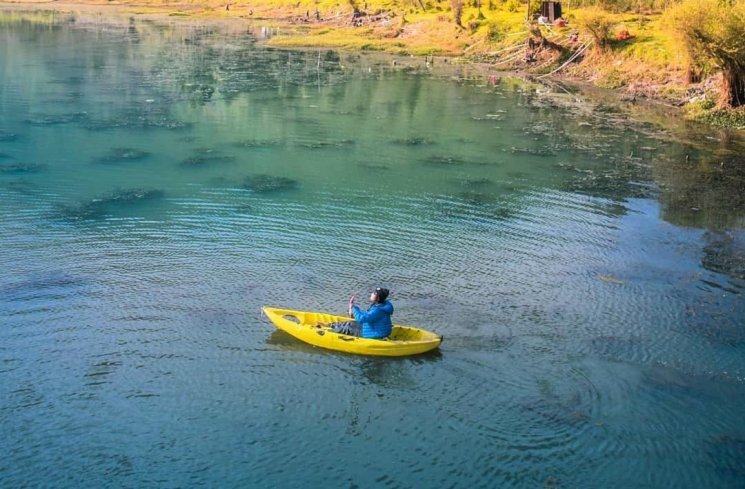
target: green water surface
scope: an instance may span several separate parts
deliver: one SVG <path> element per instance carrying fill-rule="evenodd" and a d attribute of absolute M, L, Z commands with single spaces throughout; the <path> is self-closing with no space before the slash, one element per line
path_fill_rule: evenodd
<path fill-rule="evenodd" d="M 682 125 L 676 112 L 648 110 L 569 89 L 522 84 L 469 66 L 425 66 L 421 61 L 322 51 L 277 51 L 256 44 L 256 26 L 234 26 L 229 33 L 205 26 L 58 16 L 32 22 L 7 14 L 0 26 L 0 332 L 0 487 L 422 487 L 741 488 L 745 472 L 745 164 L 741 135 Z M 343 313 L 349 293 L 364 296 L 378 284 L 391 288 L 396 321 L 435 330 L 446 338 L 438 353 L 412 358 L 382 360 L 316 350 L 278 331 L 259 313 L 262 305 Z"/>

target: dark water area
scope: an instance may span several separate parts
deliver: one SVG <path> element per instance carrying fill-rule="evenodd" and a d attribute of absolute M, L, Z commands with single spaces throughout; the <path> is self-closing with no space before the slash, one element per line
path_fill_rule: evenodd
<path fill-rule="evenodd" d="M 465 66 L 423 67 L 413 58 L 394 65 L 383 57 L 320 51 L 280 51 L 260 46 L 252 27 L 234 27 L 228 32 L 207 26 L 43 17 L 22 21 L 15 15 L 0 14 L 0 436 L 0 487 L 492 487 L 742 488 L 745 472 L 745 149 L 742 135 L 682 123 L 676 113 L 630 105 L 571 89 L 529 85 Z M 319 350 L 279 332 L 259 313 L 261 305 L 344 313 L 347 297 L 382 284 L 392 289 L 396 321 L 432 329 L 446 338 L 439 352 L 418 357 L 394 359 L 366 358 Z"/>

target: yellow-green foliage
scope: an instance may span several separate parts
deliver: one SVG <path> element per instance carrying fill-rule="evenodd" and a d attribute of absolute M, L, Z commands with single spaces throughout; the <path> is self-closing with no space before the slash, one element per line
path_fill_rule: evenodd
<path fill-rule="evenodd" d="M 487 19 L 483 24 L 485 27 L 484 34 L 488 41 L 493 42 L 499 42 L 511 35 L 525 31 L 524 14 L 512 13 L 505 11 L 495 11 L 487 13 Z"/>
<path fill-rule="evenodd" d="M 679 37 L 683 45 L 693 60 L 699 62 L 707 60 L 713 62 L 717 67 L 722 68 L 731 63 L 739 64 L 745 67 L 745 0 L 734 0 L 731 4 L 717 0 L 686 0 L 668 12 L 667 17 L 670 22 L 670 27 Z"/>
<path fill-rule="evenodd" d="M 609 45 L 613 31 L 617 21 L 604 10 L 598 7 L 592 7 L 585 9 L 576 11 L 573 15 L 573 19 L 581 31 L 592 38 L 598 48 L 603 49 Z"/>
<path fill-rule="evenodd" d="M 522 7 L 519 1 L 517 0 L 508 0 L 506 4 L 506 9 L 510 12 L 514 13 L 519 11 Z"/>
<path fill-rule="evenodd" d="M 622 18 L 618 28 L 628 30 L 633 37 L 628 43 L 620 43 L 613 48 L 629 57 L 649 65 L 654 68 L 658 68 L 671 65 L 682 66 L 686 64 L 685 54 L 681 52 L 678 41 L 670 34 L 668 29 L 662 26 L 658 16 L 653 17 L 632 15 L 627 15 Z"/>
<path fill-rule="evenodd" d="M 745 0 L 733 0 L 729 2 L 723 2 L 719 0 L 686 0 L 678 6 L 670 10 L 668 14 L 673 31 L 679 35 L 684 48 L 690 56 L 691 64 L 700 68 L 706 68 L 708 64 L 722 70 L 724 82 L 722 88 L 720 102 L 720 106 L 736 106 L 745 105 Z"/>
<path fill-rule="evenodd" d="M 687 109 L 687 118 L 708 124 L 713 126 L 740 129 L 745 129 L 745 112 L 742 108 L 733 110 L 732 109 L 722 110 L 709 108 L 701 104 L 691 104 Z"/>

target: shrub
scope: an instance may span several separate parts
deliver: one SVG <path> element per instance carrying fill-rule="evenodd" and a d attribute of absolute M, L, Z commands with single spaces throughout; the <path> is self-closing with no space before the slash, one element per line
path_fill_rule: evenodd
<path fill-rule="evenodd" d="M 612 36 L 612 33 L 615 23 L 611 17 L 603 10 L 595 7 L 575 12 L 575 21 L 580 29 L 585 33 L 590 35 L 597 47 L 602 50 L 608 46 Z"/>
<path fill-rule="evenodd" d="M 505 34 L 498 24 L 494 23 L 495 22 L 490 22 L 487 28 L 486 39 L 491 42 L 497 42 L 501 41 L 505 38 Z"/>
<path fill-rule="evenodd" d="M 515 13 L 513 12 L 518 12 L 521 8 L 520 2 L 517 0 L 508 0 L 507 4 L 506 5 L 506 9 L 510 12 Z"/>
<path fill-rule="evenodd" d="M 626 83 L 622 72 L 615 68 L 612 68 L 601 76 L 596 83 L 599 86 L 603 88 L 615 89 L 624 86 Z"/>

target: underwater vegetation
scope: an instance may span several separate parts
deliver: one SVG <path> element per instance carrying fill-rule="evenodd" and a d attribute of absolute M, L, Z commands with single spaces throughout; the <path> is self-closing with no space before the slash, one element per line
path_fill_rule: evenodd
<path fill-rule="evenodd" d="M 90 200 L 81 204 L 70 206 L 63 206 L 61 212 L 63 220 L 74 221 L 102 219 L 107 213 L 113 212 L 118 208 L 127 207 L 132 205 L 160 199 L 164 196 L 163 190 L 145 189 L 118 189 Z"/>
<path fill-rule="evenodd" d="M 636 337 L 624 337 L 612 335 L 596 336 L 588 341 L 588 347 L 594 354 L 617 361 L 629 361 L 639 355 L 643 346 L 641 340 Z"/>
<path fill-rule="evenodd" d="M 587 424 L 592 420 L 589 409 L 590 405 L 584 405 L 582 399 L 578 396 L 567 400 L 553 399 L 537 399 L 533 401 L 526 401 L 519 406 L 520 410 L 528 417 L 532 419 L 538 420 L 549 425 L 560 426 L 573 426 L 579 424 Z"/>
<path fill-rule="evenodd" d="M 209 165 L 215 163 L 223 163 L 235 161 L 236 157 L 232 155 L 225 155 L 210 148 L 202 148 L 194 150 L 193 155 L 181 161 L 179 166 L 188 167 L 199 167 Z"/>
<path fill-rule="evenodd" d="M 25 174 L 38 173 L 44 169 L 44 165 L 39 164 L 35 163 L 14 163 L 8 164 L 0 165 L 0 174 Z"/>
<path fill-rule="evenodd" d="M 146 151 L 134 148 L 122 147 L 116 147 L 118 148 L 113 148 L 105 155 L 94 160 L 96 163 L 112 163 L 142 160 L 150 156 L 150 153 Z"/>
<path fill-rule="evenodd" d="M 383 164 L 373 163 L 360 163 L 359 166 L 366 169 L 370 170 L 379 171 L 386 171 L 391 169 L 391 167 L 387 165 Z"/>
<path fill-rule="evenodd" d="M 3 130 L 0 130 L 0 142 L 8 142 L 17 140 L 18 136 L 17 134 L 8 132 Z"/>
<path fill-rule="evenodd" d="M 525 148 L 511 147 L 510 152 L 514 154 L 517 153 L 522 153 L 527 154 L 532 156 L 543 157 L 553 157 L 558 155 L 554 150 L 546 148 L 531 148 L 527 147 Z"/>
<path fill-rule="evenodd" d="M 745 476 L 745 465 L 742 463 L 745 458 L 745 435 L 736 433 L 716 435 L 707 440 L 705 452 L 718 472 L 730 477 L 734 481 L 742 481 Z"/>
<path fill-rule="evenodd" d="M 83 278 L 72 275 L 65 272 L 55 271 L 50 272 L 36 273 L 27 278 L 9 283 L 0 288 L 0 298 L 10 300 L 46 300 L 53 299 L 58 300 L 62 297 L 71 296 L 84 291 L 91 284 Z"/>
<path fill-rule="evenodd" d="M 467 160 L 459 156 L 447 155 L 431 155 L 419 160 L 426 165 L 447 167 L 450 166 L 479 166 L 489 164 L 485 161 L 481 161 Z"/>
<path fill-rule="evenodd" d="M 278 139 L 246 139 L 248 140 L 239 141 L 231 144 L 232 146 L 240 148 L 264 148 L 277 147 L 282 145 L 282 141 Z"/>
<path fill-rule="evenodd" d="M 458 199 L 467 204 L 471 206 L 476 206 L 478 207 L 496 203 L 496 200 L 492 194 L 485 192 L 478 191 L 474 190 L 468 190 L 466 191 L 460 192 L 457 196 Z"/>
<path fill-rule="evenodd" d="M 90 117 L 80 118 L 81 126 L 85 129 L 92 131 L 103 131 L 115 129 L 151 129 L 156 128 L 170 130 L 180 130 L 189 128 L 193 124 L 175 119 L 168 115 L 165 110 L 146 110 L 133 109 L 124 111 L 121 115 L 103 119 L 95 119 Z"/>
<path fill-rule="evenodd" d="M 608 170 L 606 171 L 590 172 L 582 176 L 575 177 L 561 185 L 561 189 L 565 191 L 596 197 L 622 201 L 631 198 L 650 198 L 657 192 L 653 186 L 635 181 L 629 178 L 624 178 L 621 172 L 614 170 Z"/>
<path fill-rule="evenodd" d="M 708 231 L 704 237 L 707 244 L 704 250 L 704 255 L 701 262 L 705 269 L 729 276 L 734 282 L 739 281 L 745 285 L 745 244 L 742 240 L 738 240 L 734 232 L 720 232 Z"/>
<path fill-rule="evenodd" d="M 476 121 L 486 121 L 488 122 L 501 121 L 505 119 L 505 116 L 500 113 L 496 114 L 486 114 L 483 116 L 475 116 L 471 117 L 471 120 Z"/>
<path fill-rule="evenodd" d="M 461 158 L 455 156 L 439 155 L 433 155 L 420 159 L 426 164 L 440 166 L 459 166 L 464 165 L 468 163 L 467 161 Z"/>
<path fill-rule="evenodd" d="M 7 182 L 4 186 L 6 189 L 25 195 L 30 195 L 36 192 L 38 188 L 36 184 L 26 179 L 19 179 Z"/>
<path fill-rule="evenodd" d="M 422 137 L 410 137 L 406 138 L 400 138 L 392 140 L 392 144 L 404 146 L 421 146 L 432 145 L 437 144 L 433 141 Z"/>
<path fill-rule="evenodd" d="M 467 178 L 457 182 L 460 186 L 471 189 L 474 188 L 482 188 L 495 185 L 491 179 L 485 178 Z"/>
<path fill-rule="evenodd" d="M 341 148 L 352 145 L 356 144 L 355 140 L 345 139 L 340 140 L 326 140 L 311 142 L 304 142 L 297 145 L 301 147 L 307 149 L 318 149 L 337 148 Z"/>
<path fill-rule="evenodd" d="M 72 114 L 42 114 L 25 119 L 24 122 L 30 125 L 39 126 L 48 126 L 66 124 L 77 122 L 86 119 L 87 115 L 83 113 L 76 113 Z"/>
<path fill-rule="evenodd" d="M 247 176 L 243 181 L 241 187 L 258 193 L 271 193 L 292 190 L 297 187 L 297 181 L 290 178 L 274 176 L 263 174 Z"/>
<path fill-rule="evenodd" d="M 454 196 L 452 201 L 446 202 L 439 202 L 434 205 L 436 218 L 449 220 L 471 224 L 492 224 L 496 223 L 514 218 L 516 211 L 508 205 L 490 194 L 482 192 L 466 191 L 458 194 Z"/>

